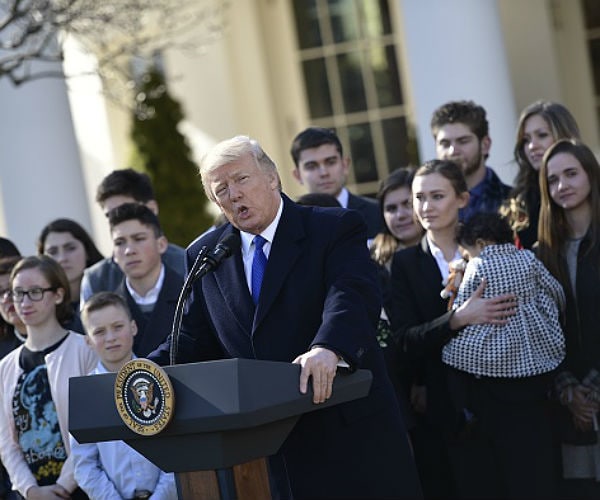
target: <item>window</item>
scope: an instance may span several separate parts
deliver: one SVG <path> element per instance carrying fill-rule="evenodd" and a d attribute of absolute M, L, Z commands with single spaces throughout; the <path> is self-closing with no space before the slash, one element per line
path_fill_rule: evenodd
<path fill-rule="evenodd" d="M 357 191 L 364 194 L 377 192 L 379 179 L 386 177 L 390 170 L 412 163 L 418 164 L 416 143 L 407 122 L 397 56 L 397 44 L 392 27 L 388 0 L 293 0 L 299 59 L 303 74 L 309 114 L 312 124 L 335 129 L 352 159 L 353 172 L 350 181 L 356 183 Z"/>

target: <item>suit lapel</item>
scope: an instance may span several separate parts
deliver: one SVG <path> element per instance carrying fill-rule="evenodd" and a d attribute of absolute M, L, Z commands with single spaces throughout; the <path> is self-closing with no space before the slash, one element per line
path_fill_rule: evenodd
<path fill-rule="evenodd" d="M 233 318 L 247 335 L 251 334 L 252 323 L 255 312 L 255 308 L 247 285 L 240 248 L 237 253 L 222 262 L 221 265 L 214 274 L 217 285 L 223 297 L 224 302 L 230 310 Z M 237 230 L 230 226 L 223 233 L 221 238 Z"/>
<path fill-rule="evenodd" d="M 430 297 L 430 304 L 446 304 L 446 300 L 440 296 L 440 292 L 444 288 L 442 276 L 437 263 L 428 245 L 426 237 L 423 237 L 420 246 L 420 255 L 418 272 L 420 277 L 421 282 L 426 288 L 422 293 L 422 297 Z"/>
<path fill-rule="evenodd" d="M 305 237 L 304 226 L 300 210 L 283 194 L 284 208 L 272 244 L 266 268 L 260 295 L 252 328 L 252 335 L 264 318 L 277 297 L 290 271 L 302 252 L 302 241 Z"/>
<path fill-rule="evenodd" d="M 356 196 L 351 193 L 349 193 L 348 204 L 347 208 L 351 209 L 360 210 L 364 204 L 365 202 L 360 197 Z"/>

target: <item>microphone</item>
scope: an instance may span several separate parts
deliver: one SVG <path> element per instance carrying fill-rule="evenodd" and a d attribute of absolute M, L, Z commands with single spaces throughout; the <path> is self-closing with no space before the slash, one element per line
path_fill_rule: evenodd
<path fill-rule="evenodd" d="M 241 239 L 239 235 L 235 233 L 230 233 L 217 243 L 215 247 L 211 252 L 204 255 L 199 269 L 193 274 L 193 281 L 214 270 L 219 266 L 222 261 L 230 256 L 240 248 L 241 244 Z"/>
<path fill-rule="evenodd" d="M 178 349 L 178 342 L 181 326 L 184 306 L 188 297 L 191 292 L 192 286 L 196 280 L 215 270 L 221 263 L 225 259 L 238 251 L 241 246 L 241 239 L 239 234 L 231 233 L 220 240 L 214 248 L 209 252 L 206 246 L 203 246 L 197 256 L 185 280 L 176 305 L 171 333 L 170 360 L 170 365 L 176 364 L 177 353 Z"/>

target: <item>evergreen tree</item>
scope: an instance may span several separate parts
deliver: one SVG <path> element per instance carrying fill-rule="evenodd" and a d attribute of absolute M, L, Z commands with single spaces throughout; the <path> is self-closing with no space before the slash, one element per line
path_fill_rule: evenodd
<path fill-rule="evenodd" d="M 197 170 L 197 166 L 191 158 L 191 151 L 184 136 L 178 131 L 177 126 L 183 118 L 182 106 L 169 95 L 162 73 L 153 68 L 148 71 L 136 93 L 136 109 L 134 114 L 131 135 L 134 145 L 134 150 L 131 163 L 132 167 L 145 172 L 151 177 L 160 209 L 160 221 L 169 241 L 185 247 L 197 236 L 212 225 L 213 219 L 206 209 L 208 203 Z"/>

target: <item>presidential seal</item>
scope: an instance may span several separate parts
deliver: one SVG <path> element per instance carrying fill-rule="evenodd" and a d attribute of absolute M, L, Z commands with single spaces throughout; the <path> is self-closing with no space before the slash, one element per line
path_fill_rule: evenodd
<path fill-rule="evenodd" d="M 166 373 L 161 367 L 146 359 L 141 358 L 128 361 L 119 371 L 116 376 L 114 393 L 117 410 L 124 423 L 137 434 L 144 435 L 154 435 L 162 431 L 168 424 L 173 416 L 174 406 L 174 394 L 172 385 Z"/>

